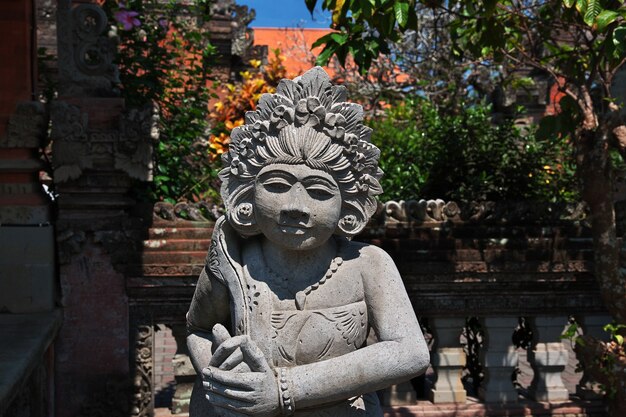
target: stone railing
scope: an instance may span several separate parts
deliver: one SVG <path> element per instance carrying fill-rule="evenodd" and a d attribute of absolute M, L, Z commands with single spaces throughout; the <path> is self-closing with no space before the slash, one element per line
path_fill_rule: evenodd
<path fill-rule="evenodd" d="M 426 325 L 432 343 L 431 354 L 432 369 L 424 391 L 417 394 L 410 383 L 393 387 L 383 394 L 387 415 L 437 415 L 466 410 L 467 415 L 605 415 L 594 385 L 584 374 L 577 387 L 567 389 L 562 377 L 567 364 L 574 362 L 573 353 L 559 337 L 574 316 L 583 332 L 602 336 L 601 326 L 608 322 L 592 272 L 592 245 L 583 205 L 564 206 L 527 204 L 478 204 L 465 207 L 440 201 L 391 202 L 381 206 L 377 215 L 359 239 L 383 247 L 395 259 L 417 314 Z M 126 287 L 137 317 L 149 315 L 152 323 L 163 323 L 171 327 L 179 348 L 173 362 L 177 385 L 172 404 L 173 414 L 185 413 L 194 374 L 186 355 L 184 318 L 198 272 L 203 265 L 212 230 L 212 216 L 220 214 L 216 207 L 181 205 L 177 206 L 159 205 L 149 239 L 144 242 L 143 264 L 137 266 Z M 467 391 L 461 379 L 468 359 L 465 346 L 464 330 L 468 316 L 477 318 L 481 328 L 479 361 L 484 377 L 476 393 Z M 512 374 L 518 368 L 521 351 L 534 375 L 527 387 L 515 386 Z M 520 316 L 533 337 L 526 351 L 515 348 L 512 337 L 519 332 Z"/>
<path fill-rule="evenodd" d="M 602 338 L 602 326 L 610 321 L 604 310 L 598 288 L 592 273 L 592 241 L 586 221 L 586 211 L 583 205 L 543 205 L 523 203 L 486 203 L 470 205 L 462 209 L 457 204 L 423 200 L 408 202 L 392 202 L 385 204 L 371 226 L 359 239 L 383 247 L 394 259 L 401 273 L 417 315 L 427 322 L 433 343 L 431 348 L 432 384 L 424 393 L 435 409 L 456 410 L 468 404 L 468 393 L 461 379 L 467 362 L 466 322 L 468 317 L 478 318 L 481 343 L 478 360 L 484 376 L 476 394 L 481 404 L 473 403 L 468 411 L 478 415 L 501 415 L 503 407 L 511 415 L 603 415 L 603 405 L 585 401 L 599 398 L 592 382 L 584 374 L 578 386 L 567 389 L 562 377 L 567 365 L 577 362 L 561 335 L 571 319 L 575 319 L 583 332 Z M 389 405 L 404 406 L 406 415 L 417 415 L 424 410 L 414 405 L 416 396 L 409 384 L 393 387 L 387 395 Z M 512 376 L 520 367 L 520 352 L 526 357 L 533 376 L 527 387 L 520 387 Z M 520 332 L 531 338 L 526 349 L 516 348 L 514 340 Z M 543 402 L 552 404 L 548 413 Z M 526 324 L 525 329 L 519 329 L 520 322 Z M 575 397 L 583 401 L 572 402 Z"/>

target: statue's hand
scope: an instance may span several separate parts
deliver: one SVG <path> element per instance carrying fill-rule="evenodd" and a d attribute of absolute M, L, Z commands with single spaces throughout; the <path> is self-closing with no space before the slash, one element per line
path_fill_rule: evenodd
<path fill-rule="evenodd" d="M 242 353 L 238 343 L 236 342 L 230 342 L 224 345 L 223 344 L 228 340 L 232 339 L 227 329 L 222 324 L 216 324 L 212 330 L 214 341 L 212 358 L 209 362 L 208 366 L 212 366 L 217 367 L 222 370 L 231 370 L 237 372 L 250 372 L 250 367 L 244 361 Z"/>
<path fill-rule="evenodd" d="M 203 387 L 207 392 L 206 396 L 213 406 L 227 410 L 249 415 L 264 417 L 272 417 L 280 414 L 278 387 L 275 375 L 263 354 L 253 341 L 247 335 L 231 337 L 221 344 L 214 354 L 217 363 L 224 357 L 229 358 L 238 348 L 242 355 L 243 362 L 249 366 L 251 372 L 236 372 L 211 365 L 203 370 Z"/>

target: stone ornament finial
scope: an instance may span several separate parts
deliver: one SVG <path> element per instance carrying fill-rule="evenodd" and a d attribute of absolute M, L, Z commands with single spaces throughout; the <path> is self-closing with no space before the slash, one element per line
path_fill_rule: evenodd
<path fill-rule="evenodd" d="M 254 222 L 252 195 L 255 178 L 264 166 L 279 163 L 293 165 L 301 164 L 330 173 L 340 186 L 343 202 L 342 215 L 337 234 L 352 237 L 361 231 L 376 210 L 377 204 L 374 196 L 383 193 L 379 181 L 383 173 L 378 166 L 380 150 L 370 142 L 371 129 L 363 124 L 363 110 L 361 105 L 346 102 L 347 92 L 345 87 L 332 85 L 329 77 L 321 67 L 315 67 L 294 80 L 282 79 L 274 94 L 263 94 L 256 110 L 246 113 L 244 125 L 232 130 L 229 152 L 223 155 L 224 169 L 219 173 L 223 182 L 221 191 L 228 213 L 229 222 L 245 237 L 260 233 Z"/>

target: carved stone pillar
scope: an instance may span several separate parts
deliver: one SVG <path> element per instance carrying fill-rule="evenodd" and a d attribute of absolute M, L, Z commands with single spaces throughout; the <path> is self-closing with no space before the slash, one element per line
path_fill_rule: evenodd
<path fill-rule="evenodd" d="M 603 327 L 607 324 L 612 322 L 612 318 L 608 315 L 596 314 L 583 314 L 575 316 L 576 320 L 583 332 L 583 334 L 591 336 L 599 340 L 608 341 L 608 333 L 603 330 Z M 576 393 L 580 398 L 585 400 L 600 399 L 604 396 L 600 390 L 599 383 L 592 379 L 590 375 L 584 371 L 581 379 L 576 387 Z"/>
<path fill-rule="evenodd" d="M 481 353 L 485 377 L 479 392 L 480 399 L 486 402 L 517 402 L 518 394 L 512 382 L 511 376 L 518 363 L 519 358 L 512 341 L 512 334 L 518 323 L 518 317 L 488 317 L 481 320 L 484 331 L 484 338 Z"/>
<path fill-rule="evenodd" d="M 190 360 L 186 342 L 187 333 L 185 324 L 172 325 L 172 332 L 177 344 L 177 351 L 172 361 L 176 383 L 176 389 L 172 401 L 172 414 L 179 414 L 188 413 L 192 390 L 196 377 L 196 372 L 192 365 Z"/>
<path fill-rule="evenodd" d="M 434 385 L 429 394 L 430 400 L 434 403 L 466 403 L 466 392 L 461 381 L 462 371 L 466 363 L 466 355 L 460 343 L 460 333 L 465 322 L 465 318 L 432 318 L 428 321 L 431 324 L 435 343 L 431 355 L 431 364 L 435 372 L 436 378 Z"/>
<path fill-rule="evenodd" d="M 530 392 L 535 400 L 549 402 L 569 399 L 569 394 L 562 380 L 562 375 L 569 358 L 568 352 L 560 338 L 568 321 L 568 316 L 538 316 L 530 319 L 534 337 L 533 346 L 527 356 L 534 372 L 534 376 L 530 386 Z"/>
<path fill-rule="evenodd" d="M 126 286 L 127 266 L 140 264 L 142 235 L 147 226 L 131 213 L 135 202 L 129 192 L 135 179 L 145 180 L 149 178 L 151 159 L 151 142 L 156 131 L 154 110 L 139 111 L 126 109 L 124 100 L 119 97 L 117 71 L 113 63 L 115 46 L 108 34 L 108 18 L 95 0 L 57 0 L 58 75 L 58 98 L 50 103 L 53 177 L 58 197 L 58 218 L 56 226 L 59 263 L 58 269 L 64 312 L 64 323 L 57 340 L 56 375 L 56 416 L 69 417 L 99 413 L 103 415 L 128 415 L 129 379 L 136 377 L 135 383 L 145 388 L 146 373 L 133 374 L 134 368 L 144 372 L 152 359 L 150 346 L 134 349 L 132 322 L 144 325 L 151 322 L 131 321 Z M 132 401 L 133 412 L 137 415 L 149 414 L 152 393 L 141 391 Z M 111 386 L 125 384 L 125 389 L 119 391 L 120 398 L 111 399 Z M 143 341 L 144 329 L 140 329 L 138 341 Z"/>

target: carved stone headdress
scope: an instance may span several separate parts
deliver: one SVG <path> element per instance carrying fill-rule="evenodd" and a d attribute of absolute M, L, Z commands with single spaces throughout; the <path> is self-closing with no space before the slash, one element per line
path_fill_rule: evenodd
<path fill-rule="evenodd" d="M 376 209 L 375 196 L 383 192 L 379 182 L 382 172 L 378 167 L 379 149 L 370 143 L 371 129 L 363 125 L 363 110 L 361 105 L 346 102 L 347 92 L 345 87 L 331 85 L 329 77 L 321 67 L 316 67 L 293 80 L 283 79 L 279 84 L 275 94 L 264 94 L 259 101 L 256 111 L 246 113 L 244 125 L 232 130 L 229 152 L 223 155 L 224 168 L 220 173 L 222 184 L 221 193 L 226 206 L 230 223 L 245 237 L 259 233 L 253 214 L 253 199 L 255 178 L 262 168 L 271 164 L 304 164 L 314 169 L 322 170 L 332 175 L 339 186 L 342 197 L 342 215 L 337 233 L 351 237 L 361 231 Z"/>

